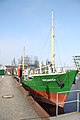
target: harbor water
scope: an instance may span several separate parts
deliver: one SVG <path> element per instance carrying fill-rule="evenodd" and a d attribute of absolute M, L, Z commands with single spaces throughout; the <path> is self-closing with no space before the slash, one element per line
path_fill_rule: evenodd
<path fill-rule="evenodd" d="M 66 103 L 64 106 L 64 112 L 66 113 L 73 112 L 77 111 L 77 102 L 74 102 L 70 103 Z M 74 92 L 70 92 L 68 96 L 67 101 L 76 101 L 77 99 L 77 92 L 76 91 Z M 80 90 L 80 80 L 79 79 L 75 81 L 75 84 L 73 84 L 71 90 Z M 79 101 L 80 99 L 80 91 L 79 93 Z M 79 104 L 79 112 L 80 110 L 80 102 Z"/>

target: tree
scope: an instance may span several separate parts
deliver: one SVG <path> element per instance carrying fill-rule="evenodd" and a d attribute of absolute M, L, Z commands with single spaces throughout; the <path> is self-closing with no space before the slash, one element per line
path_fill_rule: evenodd
<path fill-rule="evenodd" d="M 13 66 L 17 65 L 16 64 L 15 58 L 14 57 L 11 64 Z"/>
<path fill-rule="evenodd" d="M 28 55 L 24 57 L 24 64 L 30 66 L 31 66 L 35 68 L 39 67 L 39 63 L 38 58 L 37 56 L 33 57 L 35 56 L 28 56 Z M 21 64 L 22 64 L 23 57 L 21 56 L 22 57 L 18 59 L 18 63 Z"/>

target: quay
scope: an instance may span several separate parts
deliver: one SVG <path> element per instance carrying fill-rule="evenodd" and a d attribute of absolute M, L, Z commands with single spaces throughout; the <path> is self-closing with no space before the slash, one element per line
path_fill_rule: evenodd
<path fill-rule="evenodd" d="M 11 76 L 3 75 L 5 76 L 0 76 L 0 120 L 80 120 L 80 112 L 76 112 L 65 114 L 59 115 L 56 117 L 55 115 L 54 117 L 50 117 L 48 113 L 35 101 L 32 97 L 28 95 L 28 91 L 27 91 L 21 86 L 19 84 L 15 78 Z"/>
<path fill-rule="evenodd" d="M 48 119 L 49 115 L 35 102 L 37 101 L 35 101 L 30 97 L 26 97 L 26 93 L 27 94 L 25 90 L 22 88 L 23 87 L 18 84 L 20 83 L 17 83 L 16 79 L 15 79 L 11 76 L 3 75 L 5 76 L 0 76 L 0 120 L 49 120 L 49 117 Z"/>

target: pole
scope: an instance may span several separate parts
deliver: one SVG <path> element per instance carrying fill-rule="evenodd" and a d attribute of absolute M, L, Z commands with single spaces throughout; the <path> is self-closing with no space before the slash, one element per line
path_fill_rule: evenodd
<path fill-rule="evenodd" d="M 24 59 L 25 47 L 23 49 L 23 55 L 22 60 L 23 58 L 22 62 L 23 72 L 24 70 Z"/>
<path fill-rule="evenodd" d="M 58 93 L 57 91 L 56 98 L 56 118 L 58 115 Z"/>
<path fill-rule="evenodd" d="M 77 112 L 79 112 L 79 91 L 77 91 Z"/>
<path fill-rule="evenodd" d="M 53 16 L 53 9 L 52 12 L 52 52 L 51 59 L 52 67 L 53 73 L 55 69 L 54 56 L 54 29 Z"/>

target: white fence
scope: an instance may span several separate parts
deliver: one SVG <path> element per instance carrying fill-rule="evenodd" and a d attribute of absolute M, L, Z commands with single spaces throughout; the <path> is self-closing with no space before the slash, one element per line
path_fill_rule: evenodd
<path fill-rule="evenodd" d="M 76 102 L 77 104 L 77 112 L 79 112 L 79 104 L 80 100 L 79 99 L 80 95 L 79 97 L 80 91 L 80 90 L 73 90 L 69 91 L 57 92 L 56 103 L 56 116 L 58 116 L 58 106 L 59 104 L 70 103 Z M 58 94 L 65 93 L 74 93 L 72 92 L 76 92 L 77 96 L 76 100 L 69 100 L 65 102 L 58 102 Z"/>

